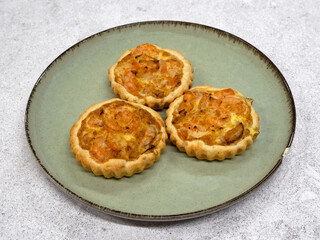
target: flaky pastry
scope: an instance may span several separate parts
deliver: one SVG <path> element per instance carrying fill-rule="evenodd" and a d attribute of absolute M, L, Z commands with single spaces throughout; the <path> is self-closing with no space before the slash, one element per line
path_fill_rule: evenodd
<path fill-rule="evenodd" d="M 109 81 L 114 92 L 122 99 L 146 105 L 155 109 L 161 109 L 168 106 L 174 99 L 180 96 L 192 86 L 193 76 L 193 69 L 190 63 L 182 54 L 177 51 L 169 49 L 163 49 L 156 45 L 146 44 L 138 45 L 135 49 L 126 50 L 119 59 L 117 63 L 109 68 Z"/>
<path fill-rule="evenodd" d="M 259 117 L 252 106 L 253 99 L 245 98 L 242 94 L 235 90 L 228 88 L 216 88 L 209 86 L 198 86 L 191 89 L 171 103 L 166 113 L 167 117 L 166 121 L 167 131 L 170 136 L 170 140 L 177 146 L 180 151 L 185 152 L 190 156 L 194 156 L 199 159 L 216 160 L 222 160 L 226 158 L 232 158 L 246 150 L 253 142 L 259 133 Z"/>
<path fill-rule="evenodd" d="M 167 136 L 163 121 L 159 114 L 152 109 L 143 105 L 129 102 L 119 99 L 112 99 L 110 100 L 98 103 L 90 107 L 81 115 L 79 119 L 72 127 L 70 133 L 70 138 L 71 150 L 80 164 L 86 169 L 93 172 L 96 175 L 102 175 L 107 178 L 115 177 L 119 178 L 141 172 L 146 168 L 150 167 L 159 157 L 166 145 Z"/>

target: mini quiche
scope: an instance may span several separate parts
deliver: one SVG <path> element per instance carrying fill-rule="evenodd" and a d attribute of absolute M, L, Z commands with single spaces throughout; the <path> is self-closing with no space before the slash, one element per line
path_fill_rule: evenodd
<path fill-rule="evenodd" d="M 242 94 L 235 90 L 228 88 L 216 88 L 209 86 L 198 86 L 191 89 L 171 103 L 167 112 L 167 117 L 166 121 L 167 131 L 170 136 L 170 140 L 177 146 L 179 150 L 185 152 L 190 156 L 194 156 L 199 159 L 216 160 L 222 160 L 226 158 L 231 158 L 247 149 L 253 142 L 259 133 L 259 117 L 252 106 L 253 99 L 245 98 Z"/>
<path fill-rule="evenodd" d="M 174 99 L 180 96 L 191 87 L 193 79 L 193 69 L 190 63 L 182 54 L 177 51 L 168 49 L 163 49 L 156 45 L 152 45 L 147 43 L 138 46 L 134 49 L 130 49 L 124 52 L 116 64 L 109 68 L 109 81 L 114 92 L 123 99 L 138 103 L 143 104 L 155 109 L 161 109 L 168 106 Z"/>
<path fill-rule="evenodd" d="M 91 171 L 96 175 L 102 175 L 107 178 L 115 177 L 119 178 L 141 172 L 146 168 L 150 167 L 159 157 L 165 146 L 167 136 L 163 121 L 159 114 L 152 109 L 139 104 L 129 102 L 119 99 L 112 99 L 110 100 L 98 103 L 90 107 L 81 115 L 79 119 L 72 127 L 70 133 L 70 138 L 71 150 L 80 164 L 87 170 Z"/>

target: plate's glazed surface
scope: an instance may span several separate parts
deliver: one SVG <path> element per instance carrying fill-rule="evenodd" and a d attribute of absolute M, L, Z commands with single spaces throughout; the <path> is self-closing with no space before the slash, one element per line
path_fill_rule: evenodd
<path fill-rule="evenodd" d="M 28 141 L 39 163 L 55 182 L 72 195 L 86 203 L 110 214 L 132 219 L 162 221 L 185 219 L 204 215 L 228 206 L 240 199 L 257 187 L 273 173 L 280 164 L 284 153 L 290 147 L 295 127 L 295 112 L 293 100 L 289 87 L 280 72 L 268 58 L 248 43 L 230 34 L 217 29 L 195 24 L 178 22 L 145 22 L 127 25 L 111 29 L 92 36 L 75 45 L 59 56 L 41 75 L 30 96 L 26 113 L 26 129 Z M 115 97 L 109 84 L 107 69 L 115 63 L 124 50 L 135 47 L 142 43 L 150 43 L 180 51 L 191 63 L 195 70 L 193 86 L 204 85 L 211 85 L 218 88 L 229 87 L 238 90 L 247 97 L 255 99 L 253 105 L 260 117 L 260 134 L 252 146 L 242 154 L 230 160 L 209 162 L 195 159 L 180 152 L 168 140 L 167 147 L 158 161 L 150 168 L 129 178 L 123 178 L 119 180 L 94 176 L 93 173 L 85 171 L 77 162 L 71 152 L 68 140 L 70 128 L 84 110 L 93 104 Z M 159 113 L 165 118 L 165 109 Z"/>

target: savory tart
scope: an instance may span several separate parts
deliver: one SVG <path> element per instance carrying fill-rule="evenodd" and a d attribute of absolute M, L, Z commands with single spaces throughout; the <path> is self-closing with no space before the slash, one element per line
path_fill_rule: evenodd
<path fill-rule="evenodd" d="M 71 150 L 80 164 L 86 169 L 93 172 L 96 175 L 102 175 L 107 178 L 115 177 L 120 178 L 124 176 L 129 176 L 138 173 L 151 166 L 159 157 L 166 145 L 167 136 L 163 121 L 159 114 L 152 109 L 142 105 L 125 101 L 120 99 L 113 99 L 98 103 L 90 107 L 81 115 L 79 119 L 72 127 L 70 133 L 70 138 Z"/>
<path fill-rule="evenodd" d="M 179 150 L 185 152 L 190 156 L 194 156 L 199 159 L 216 160 L 222 160 L 226 158 L 232 158 L 236 155 L 241 153 L 251 145 L 259 133 L 259 117 L 252 106 L 253 99 L 245 98 L 242 94 L 235 90 L 228 88 L 216 88 L 209 86 L 198 86 L 191 89 L 171 103 L 166 113 L 167 117 L 166 121 L 167 131 L 170 136 L 170 140 L 177 146 Z"/>
<path fill-rule="evenodd" d="M 109 68 L 109 81 L 114 92 L 123 99 L 138 103 L 143 104 L 155 109 L 161 109 L 168 106 L 174 99 L 180 96 L 191 87 L 193 79 L 193 69 L 190 63 L 182 54 L 177 51 L 169 49 L 163 49 L 156 45 L 152 45 L 147 43 L 138 46 L 134 49 L 126 50 L 119 59 L 117 63 Z"/>

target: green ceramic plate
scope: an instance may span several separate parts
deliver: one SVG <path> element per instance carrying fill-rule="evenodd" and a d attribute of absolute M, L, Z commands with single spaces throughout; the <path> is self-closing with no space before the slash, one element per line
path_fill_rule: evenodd
<path fill-rule="evenodd" d="M 263 182 L 277 169 L 291 144 L 295 126 L 295 109 L 292 95 L 284 78 L 275 65 L 260 51 L 245 41 L 231 34 L 211 27 L 190 23 L 166 21 L 156 21 L 131 24 L 110 29 L 91 36 L 71 47 L 50 64 L 40 77 L 31 93 L 26 112 L 26 134 L 31 147 L 39 163 L 52 180 L 69 193 L 83 202 L 110 214 L 131 219 L 161 221 L 178 220 L 201 216 L 221 209 L 234 203 L 256 188 Z M 168 140 L 166 149 L 157 162 L 150 168 L 129 178 L 125 177 L 119 180 L 100 177 L 84 170 L 77 162 L 71 152 L 68 141 L 70 128 L 84 110 L 95 103 L 116 97 L 109 85 L 107 70 L 125 50 L 146 42 L 180 51 L 191 63 L 195 70 L 193 86 L 204 85 L 211 85 L 215 87 L 230 87 L 238 90 L 246 96 L 254 99 L 253 105 L 260 117 L 261 133 L 254 143 L 247 151 L 231 160 L 209 162 L 195 159 L 180 152 Z M 164 109 L 160 114 L 165 117 Z"/>

